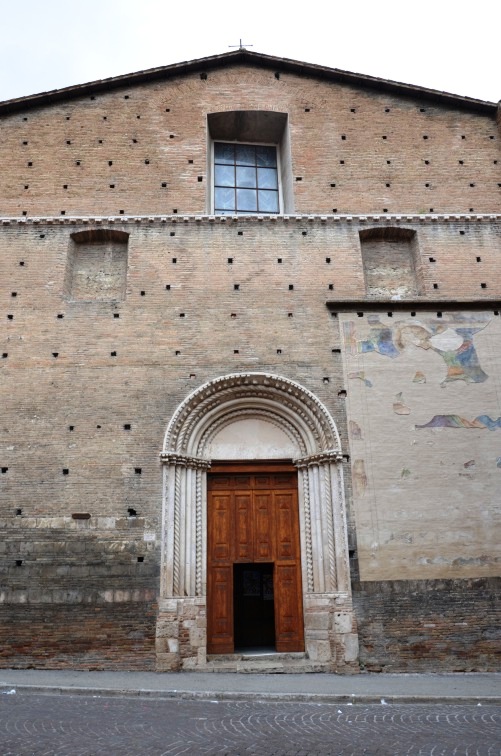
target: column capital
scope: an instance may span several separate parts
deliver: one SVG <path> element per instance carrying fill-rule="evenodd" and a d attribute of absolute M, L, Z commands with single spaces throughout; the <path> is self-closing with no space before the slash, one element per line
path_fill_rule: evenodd
<path fill-rule="evenodd" d="M 211 465 L 211 460 L 179 454 L 174 451 L 162 451 L 160 454 L 160 459 L 162 463 L 195 469 L 209 469 Z"/>
<path fill-rule="evenodd" d="M 341 451 L 337 449 L 332 449 L 319 452 L 315 454 L 299 458 L 293 460 L 294 465 L 299 468 L 306 468 L 315 465 L 321 465 L 327 463 L 337 462 L 342 462 L 343 458 Z"/>

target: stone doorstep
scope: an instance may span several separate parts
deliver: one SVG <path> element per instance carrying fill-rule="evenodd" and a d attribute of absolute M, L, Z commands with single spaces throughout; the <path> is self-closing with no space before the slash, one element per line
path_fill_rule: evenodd
<path fill-rule="evenodd" d="M 246 674 L 299 674 L 321 672 L 326 672 L 325 665 L 317 664 L 311 662 L 299 663 L 287 663 L 253 662 L 242 662 L 213 663 L 208 663 L 202 670 L 206 672 L 223 673 L 232 672 Z"/>
<path fill-rule="evenodd" d="M 257 661 L 255 660 L 270 662 L 282 662 L 290 660 L 306 660 L 307 656 L 305 652 L 237 652 L 233 654 L 207 654 L 207 660 L 216 662 L 237 661 Z"/>
<path fill-rule="evenodd" d="M 220 654 L 208 655 L 205 671 L 220 672 L 265 673 L 280 673 L 285 674 L 312 672 L 325 672 L 326 664 L 315 663 L 308 659 L 306 654 L 302 652 L 293 653 L 251 654 Z"/>

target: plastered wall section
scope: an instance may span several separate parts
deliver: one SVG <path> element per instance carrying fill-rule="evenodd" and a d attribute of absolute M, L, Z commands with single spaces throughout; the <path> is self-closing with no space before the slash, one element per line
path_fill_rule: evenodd
<path fill-rule="evenodd" d="M 82 97 L 0 118 L 0 198 L 0 215 L 36 215 L 205 213 L 210 210 L 207 113 L 231 110 L 275 110 L 287 114 L 290 137 L 290 170 L 293 186 L 292 210 L 299 213 L 498 212 L 501 199 L 501 160 L 498 127 L 494 118 L 427 102 L 281 72 L 278 79 L 275 70 L 239 65 L 208 72 L 203 79 L 197 71 L 184 76 Z"/>
<path fill-rule="evenodd" d="M 498 311 L 433 311 L 381 313 L 371 313 L 369 304 L 365 313 L 340 315 L 343 346 L 354 504 L 361 581 L 381 580 L 467 578 L 499 575 L 501 564 L 501 319 Z"/>

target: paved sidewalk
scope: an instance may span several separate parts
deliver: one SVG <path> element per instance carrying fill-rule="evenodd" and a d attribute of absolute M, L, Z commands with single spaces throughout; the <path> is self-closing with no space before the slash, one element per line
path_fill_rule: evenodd
<path fill-rule="evenodd" d="M 186 699 L 299 701 L 343 703 L 420 703 L 469 703 L 501 705 L 501 673 L 397 674 L 364 673 L 347 676 L 323 673 L 301 674 L 256 674 L 187 672 L 175 673 L 8 669 L 0 669 L 0 694 L 31 693 L 113 696 L 148 696 L 154 698 L 181 698 Z"/>

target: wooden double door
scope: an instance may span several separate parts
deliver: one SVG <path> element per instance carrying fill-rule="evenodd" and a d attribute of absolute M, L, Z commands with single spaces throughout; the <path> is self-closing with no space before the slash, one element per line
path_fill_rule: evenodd
<path fill-rule="evenodd" d="M 208 476 L 208 552 L 207 618 L 208 634 L 207 648 L 209 653 L 232 653 L 240 647 L 274 647 L 277 652 L 304 651 L 304 646 L 298 506 L 297 495 L 297 472 L 291 465 L 241 468 L 223 467 Z"/>

